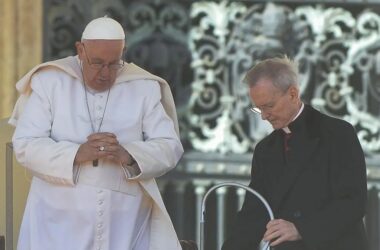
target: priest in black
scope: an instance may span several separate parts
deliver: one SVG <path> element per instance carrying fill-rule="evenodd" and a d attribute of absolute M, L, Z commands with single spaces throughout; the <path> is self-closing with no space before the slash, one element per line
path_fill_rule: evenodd
<path fill-rule="evenodd" d="M 259 63 L 247 73 L 246 79 L 254 106 L 252 110 L 273 126 L 273 132 L 257 144 L 253 156 L 250 187 L 262 194 L 272 208 L 275 218 L 270 222 L 267 211 L 257 198 L 247 195 L 242 208 L 239 212 L 234 227 L 229 230 L 229 234 L 222 248 L 224 250 L 257 250 L 261 240 L 269 242 L 272 249 L 281 250 L 367 250 L 368 248 L 363 220 L 366 209 L 367 198 L 366 169 L 364 155 L 354 129 L 348 122 L 325 115 L 301 101 L 298 83 L 298 70 L 294 62 L 285 57 L 268 59 Z"/>

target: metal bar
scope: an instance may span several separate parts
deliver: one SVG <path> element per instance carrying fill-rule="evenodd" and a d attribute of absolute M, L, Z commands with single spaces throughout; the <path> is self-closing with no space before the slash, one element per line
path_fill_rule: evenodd
<path fill-rule="evenodd" d="M 221 249 L 223 242 L 224 237 L 225 219 L 225 204 L 226 188 L 222 187 L 224 188 L 220 188 L 216 191 L 217 195 L 217 249 Z"/>
<path fill-rule="evenodd" d="M 198 231 L 200 232 L 199 241 L 200 250 L 204 250 L 204 234 L 205 212 L 205 206 L 207 199 L 211 192 L 221 187 L 225 187 L 227 186 L 232 187 L 236 187 L 244 189 L 250 193 L 254 195 L 262 202 L 266 209 L 269 215 L 270 219 L 271 220 L 275 219 L 274 218 L 272 210 L 269 205 L 267 201 L 256 191 L 246 186 L 239 183 L 230 182 L 227 182 L 216 185 L 208 190 L 204 196 L 202 201 L 201 210 L 200 230 Z M 263 248 L 264 250 L 269 249 L 269 242 L 265 242 Z"/>
<path fill-rule="evenodd" d="M 206 190 L 204 186 L 196 186 L 195 190 L 196 198 L 196 221 L 200 221 L 200 220 L 202 216 L 200 213 L 202 205 L 202 198 L 205 191 Z M 202 224 L 199 228 L 199 230 L 197 226 L 196 238 L 197 236 L 196 241 L 199 246 L 201 240 L 199 236 L 204 234 L 204 225 Z"/>
<path fill-rule="evenodd" d="M 8 250 L 12 250 L 13 248 L 13 148 L 12 143 L 6 143 L 6 238 L 5 242 L 6 248 Z"/>
<path fill-rule="evenodd" d="M 174 223 L 177 233 L 180 237 L 183 237 L 185 229 L 184 222 L 184 212 L 183 212 L 185 208 L 184 206 L 185 194 L 185 187 L 186 183 L 184 182 L 180 182 L 175 185 L 175 196 L 176 200 L 175 205 L 175 210 L 173 214 Z"/>
<path fill-rule="evenodd" d="M 376 237 L 380 232 L 380 201 L 380 194 L 379 189 L 376 189 L 377 193 L 377 211 L 373 211 L 374 214 L 378 216 L 377 217 L 378 222 L 375 231 L 376 229 L 375 234 L 371 234 L 377 239 L 377 246 L 375 246 L 375 249 L 380 249 L 380 237 Z"/>
<path fill-rule="evenodd" d="M 236 193 L 238 198 L 238 208 L 241 209 L 243 205 L 246 192 L 244 189 L 237 189 Z"/>

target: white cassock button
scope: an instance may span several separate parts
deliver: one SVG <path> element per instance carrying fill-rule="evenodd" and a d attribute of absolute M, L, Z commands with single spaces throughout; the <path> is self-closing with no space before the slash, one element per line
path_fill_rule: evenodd
<path fill-rule="evenodd" d="M 103 200 L 99 200 L 98 203 L 100 205 L 104 204 L 103 203 Z"/>
<path fill-rule="evenodd" d="M 103 227 L 102 226 L 102 223 L 100 223 L 96 226 L 99 228 Z"/>
<path fill-rule="evenodd" d="M 100 216 L 104 215 L 103 214 L 103 211 L 99 211 L 98 214 Z"/>

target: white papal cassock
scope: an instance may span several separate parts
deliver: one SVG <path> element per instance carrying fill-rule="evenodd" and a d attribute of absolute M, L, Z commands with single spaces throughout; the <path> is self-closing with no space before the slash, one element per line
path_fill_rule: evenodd
<path fill-rule="evenodd" d="M 83 85 L 77 57 L 70 57 L 37 67 L 18 84 L 18 88 L 28 100 L 17 107 L 11 121 L 17 124 L 13 140 L 14 149 L 19 162 L 34 174 L 20 232 L 18 249 L 23 250 L 68 250 L 106 249 L 113 250 L 177 250 L 181 249 L 175 232 L 154 179 L 175 167 L 183 152 L 178 136 L 176 116 L 167 116 L 173 112 L 172 97 L 169 97 L 170 109 L 168 107 L 166 83 L 130 63 L 123 70 L 110 90 L 108 101 L 106 92 L 88 93 L 88 101 L 91 117 L 88 113 Z M 137 164 L 124 169 L 120 164 L 100 159 L 98 167 L 92 167 L 92 161 L 73 167 L 74 158 L 79 147 L 92 132 L 90 116 L 96 129 L 99 125 L 105 108 L 101 132 L 114 132 L 120 144 L 136 159 Z"/>

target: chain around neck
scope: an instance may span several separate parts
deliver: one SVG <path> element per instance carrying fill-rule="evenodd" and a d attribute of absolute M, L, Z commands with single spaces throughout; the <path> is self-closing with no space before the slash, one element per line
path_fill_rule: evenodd
<path fill-rule="evenodd" d="M 87 87 L 85 82 L 83 82 L 84 89 L 85 93 L 85 97 L 87 109 L 89 117 L 92 130 L 93 133 L 98 132 L 100 132 L 101 126 L 102 126 L 105 114 L 108 103 L 110 92 L 110 87 L 107 92 L 107 96 L 105 105 L 102 116 L 100 122 L 100 123 L 97 129 L 95 131 L 95 129 L 92 118 L 89 106 L 88 97 L 88 92 Z"/>
<path fill-rule="evenodd" d="M 88 94 L 87 85 L 85 82 L 83 73 L 82 62 L 81 64 L 81 69 L 83 84 L 85 95 L 85 97 L 86 105 L 89 117 L 92 130 L 93 133 L 97 133 L 100 132 L 101 126 L 102 126 L 106 110 L 107 107 L 111 88 L 108 89 L 106 101 L 102 116 L 98 128 L 95 130 L 89 106 L 88 98 Z"/>

